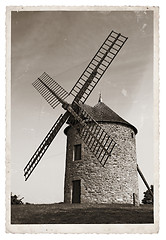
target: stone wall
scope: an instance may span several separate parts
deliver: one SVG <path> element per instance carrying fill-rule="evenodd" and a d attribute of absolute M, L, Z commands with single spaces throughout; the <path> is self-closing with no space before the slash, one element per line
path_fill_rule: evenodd
<path fill-rule="evenodd" d="M 65 181 L 64 198 L 65 203 L 72 203 L 72 181 L 77 180 L 81 180 L 81 203 L 126 203 L 133 204 L 133 192 L 135 195 L 136 199 L 136 206 L 139 202 L 138 177 L 137 170 L 135 134 L 133 130 L 129 127 L 123 125 L 111 123 L 106 123 L 101 125 L 117 143 L 112 152 L 111 157 L 107 161 L 105 167 L 102 167 L 98 161 L 93 155 L 88 148 L 82 141 L 76 133 L 76 132 L 73 128 L 69 128 L 67 132 L 67 140 L 66 163 Z M 74 145 L 82 143 L 82 159 L 77 161 L 73 161 L 73 153 Z"/>

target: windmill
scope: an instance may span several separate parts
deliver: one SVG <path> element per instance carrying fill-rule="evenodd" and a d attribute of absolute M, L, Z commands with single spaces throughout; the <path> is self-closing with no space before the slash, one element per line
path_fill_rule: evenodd
<path fill-rule="evenodd" d="M 52 78 L 45 72 L 32 84 L 51 106 L 53 109 L 61 103 L 63 108 L 67 111 L 63 114 L 61 114 L 36 151 L 24 169 L 25 180 L 27 180 L 30 176 L 57 134 L 60 130 L 64 123 L 67 122 L 74 130 L 79 137 L 81 139 L 98 161 L 103 169 L 106 168 L 106 164 L 112 153 L 114 149 L 117 144 L 116 140 L 110 136 L 107 131 L 98 124 L 95 120 L 86 110 L 83 106 L 89 96 L 105 72 L 119 52 L 127 40 L 128 38 L 117 32 L 111 30 L 111 32 L 97 52 L 87 67 L 69 93 L 62 87 Z M 66 98 L 71 94 L 74 98 L 71 104 L 66 102 Z M 78 182 L 75 184 L 79 184 Z"/>

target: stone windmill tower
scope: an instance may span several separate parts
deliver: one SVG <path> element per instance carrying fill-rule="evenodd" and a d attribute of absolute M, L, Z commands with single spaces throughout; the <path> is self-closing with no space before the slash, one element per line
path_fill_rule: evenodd
<path fill-rule="evenodd" d="M 102 102 L 100 97 L 98 104 L 93 107 L 86 105 L 82 106 L 93 118 L 117 143 L 111 155 L 111 159 L 107 161 L 103 169 L 100 164 L 84 142 L 79 136 L 75 130 L 69 126 L 64 131 L 67 136 L 66 165 L 64 199 L 65 203 L 124 203 L 133 204 L 131 203 L 139 204 L 139 198 L 138 177 L 137 168 L 135 135 L 137 134 L 137 129 L 132 125 L 123 119 Z"/>
<path fill-rule="evenodd" d="M 133 201 L 138 202 L 138 183 L 136 169 L 139 172 L 148 189 L 150 189 L 140 170 L 136 164 L 135 135 L 137 132 L 136 128 L 121 118 L 104 104 L 100 101 L 96 106 L 92 107 L 85 105 L 87 99 L 93 90 L 123 46 L 128 38 L 119 33 L 112 31 L 108 36 L 74 86 L 69 93 L 63 88 L 45 72 L 32 84 L 53 108 L 61 103 L 66 112 L 60 115 L 42 142 L 25 167 L 24 172 L 25 180 L 27 180 L 38 164 L 55 137 L 58 133 L 65 122 L 69 123 L 69 127 L 65 130 L 68 139 L 67 148 L 66 175 L 65 186 L 65 202 L 91 202 L 132 203 Z M 75 97 L 70 105 L 65 101 L 69 95 Z"/>

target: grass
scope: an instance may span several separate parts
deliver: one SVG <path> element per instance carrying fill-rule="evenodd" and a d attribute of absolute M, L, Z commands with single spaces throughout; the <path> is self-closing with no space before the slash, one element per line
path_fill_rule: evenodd
<path fill-rule="evenodd" d="M 134 224 L 149 223 L 153 223 L 153 209 L 152 205 L 142 205 L 138 207 L 134 207 L 133 205 L 128 205 L 92 204 L 86 205 L 88 204 L 31 204 L 29 205 L 11 205 L 11 223 L 14 224 Z"/>

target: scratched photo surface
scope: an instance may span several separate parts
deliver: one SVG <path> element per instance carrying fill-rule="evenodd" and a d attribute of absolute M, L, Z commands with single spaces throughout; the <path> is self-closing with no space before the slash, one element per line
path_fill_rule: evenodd
<path fill-rule="evenodd" d="M 104 224 L 133 223 L 125 219 L 120 215 L 121 220 L 110 220 L 103 208 L 108 204 L 126 204 L 126 213 L 129 206 L 133 209 L 141 203 L 147 188 L 137 170 L 137 163 L 149 186 L 154 185 L 154 137 L 153 132 L 154 126 L 153 83 L 154 77 L 153 73 L 154 55 L 154 12 L 150 10 L 102 11 L 59 11 L 11 11 L 11 130 L 10 193 L 19 197 L 23 204 L 19 207 L 29 206 L 32 213 L 35 207 L 43 204 L 43 211 L 47 211 L 46 204 L 50 204 L 50 209 L 58 214 L 58 207 L 64 212 L 64 217 L 57 223 L 53 216 L 48 220 L 46 214 L 43 220 L 37 218 L 36 222 L 28 222 L 20 217 L 19 221 L 11 216 L 12 224 L 26 224 L 35 223 L 39 224 L 64 223 L 99 223 Z M 112 40 L 116 38 L 120 32 L 122 36 L 120 43 L 125 42 L 115 58 L 105 72 L 93 90 L 83 102 L 87 105 L 81 108 L 88 112 L 100 125 L 116 144 L 109 150 L 111 153 L 107 161 L 102 165 L 99 160 L 103 160 L 108 151 L 107 147 L 97 157 L 86 147 L 91 144 L 86 138 L 81 147 L 78 139 L 83 138 L 85 133 L 89 139 L 97 142 L 100 150 L 101 144 L 99 135 L 93 136 L 82 130 L 83 124 L 79 129 L 68 127 L 69 123 L 73 124 L 73 117 L 63 125 L 36 167 L 30 176 L 26 179 L 24 168 L 61 114 L 65 114 L 67 108 L 69 116 L 73 116 L 68 104 L 66 109 L 61 108 L 64 100 L 71 104 L 77 93 L 71 90 L 101 46 L 112 31 L 114 31 Z M 50 106 L 49 99 L 53 98 L 53 94 L 49 97 L 42 95 L 41 89 L 45 87 L 49 91 L 52 86 L 49 82 L 49 88 L 43 84 L 48 75 L 64 89 L 64 94 L 72 92 L 68 98 L 64 98 L 58 106 Z M 82 219 L 88 214 L 92 214 L 92 208 L 84 214 L 84 210 L 88 208 L 89 204 L 102 204 L 96 207 L 100 219 L 100 210 L 102 211 L 100 222 L 92 222 L 95 217 L 82 222 L 78 219 L 72 222 L 69 212 L 65 213 L 65 207 L 78 202 L 82 204 L 75 204 L 75 209 Z M 147 212 L 151 211 L 150 219 L 140 220 L 138 215 L 138 223 L 154 223 L 152 204 L 147 204 Z M 86 80 L 97 76 L 95 71 L 98 67 L 102 68 L 99 57 Z M 81 155 L 93 162 L 84 165 L 83 160 L 79 162 Z M 65 161 L 71 157 L 73 165 L 75 161 L 78 166 L 72 169 L 72 165 Z M 111 115 L 115 124 L 105 126 L 104 122 L 108 122 Z M 122 161 L 120 152 L 126 148 L 124 155 L 127 160 Z M 136 183 L 127 186 L 127 178 Z M 85 119 L 92 123 L 90 119 L 82 110 Z M 73 107 L 78 114 L 78 107 L 76 103 Z M 105 60 L 105 66 L 110 60 L 108 56 Z M 106 144 L 107 138 L 106 134 L 102 144 Z M 116 135 L 116 131 L 120 133 L 120 141 Z M 109 182 L 110 173 L 115 176 Z M 131 148 L 134 153 L 134 158 L 129 152 Z M 126 134 L 130 134 L 131 139 L 126 139 Z M 31 84 L 35 82 L 40 85 L 36 87 Z M 111 162 L 117 161 L 112 168 Z M 106 222 L 102 214 L 108 217 Z M 78 138 L 76 131 L 81 132 Z M 128 167 L 129 171 L 123 170 Z M 124 191 L 124 195 L 119 193 Z M 131 194 L 128 198 L 127 193 Z M 141 209 L 143 215 L 144 209 Z"/>

